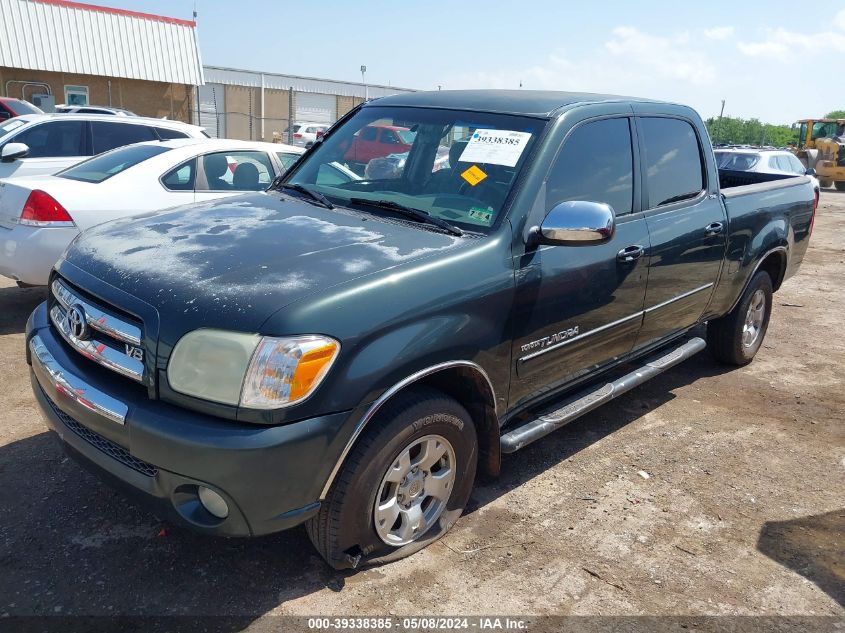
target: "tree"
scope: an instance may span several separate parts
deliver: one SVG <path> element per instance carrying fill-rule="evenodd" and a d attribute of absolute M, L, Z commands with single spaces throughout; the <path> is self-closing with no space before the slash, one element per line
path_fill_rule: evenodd
<path fill-rule="evenodd" d="M 726 144 L 768 145 L 780 147 L 784 147 L 797 141 L 797 132 L 789 126 L 764 123 L 755 118 L 751 119 L 744 119 L 733 117 L 723 117 L 720 121 L 719 117 L 712 117 L 705 122 L 713 143 Z"/>
<path fill-rule="evenodd" d="M 845 119 L 845 110 L 834 110 L 826 115 L 825 118 L 840 119 Z"/>

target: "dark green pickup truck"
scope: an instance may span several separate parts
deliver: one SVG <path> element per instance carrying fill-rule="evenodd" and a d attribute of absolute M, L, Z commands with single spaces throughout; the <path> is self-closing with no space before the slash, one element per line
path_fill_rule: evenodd
<path fill-rule="evenodd" d="M 798 268 L 808 246 L 817 202 L 809 178 L 718 172 L 702 119 L 687 106 L 592 94 L 516 91 L 447 91 L 380 98 L 348 113 L 268 191 L 102 225 L 84 233 L 54 267 L 48 300 L 31 315 L 26 338 L 34 392 L 49 425 L 80 460 L 197 530 L 231 536 L 261 535 L 304 523 L 318 551 L 336 568 L 393 560 L 414 552 L 446 533 L 465 507 L 478 471 L 495 476 L 502 458 L 709 346 L 716 358 L 738 366 L 751 361 L 761 345 L 771 313 L 773 292 Z M 399 130 L 412 147 L 359 165 L 344 162 L 350 147 L 378 125 Z"/>

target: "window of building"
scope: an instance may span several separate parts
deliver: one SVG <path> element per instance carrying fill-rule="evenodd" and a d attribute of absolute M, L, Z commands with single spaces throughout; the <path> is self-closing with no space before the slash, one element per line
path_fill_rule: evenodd
<path fill-rule="evenodd" d="M 64 90 L 65 104 L 72 106 L 85 106 L 89 105 L 89 90 L 87 86 L 64 85 Z"/>

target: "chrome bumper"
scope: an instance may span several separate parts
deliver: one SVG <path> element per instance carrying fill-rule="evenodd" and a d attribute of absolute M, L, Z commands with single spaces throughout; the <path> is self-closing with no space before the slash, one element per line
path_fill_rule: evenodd
<path fill-rule="evenodd" d="M 94 388 L 82 379 L 63 368 L 48 350 L 38 333 L 29 340 L 33 371 L 42 385 L 50 385 L 55 389 L 56 393 L 72 401 L 78 405 L 111 421 L 120 425 L 124 425 L 129 408 L 125 404 L 103 392 Z"/>

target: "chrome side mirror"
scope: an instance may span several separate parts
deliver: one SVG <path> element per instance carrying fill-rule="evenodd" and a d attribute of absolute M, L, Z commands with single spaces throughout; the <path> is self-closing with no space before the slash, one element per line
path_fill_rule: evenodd
<path fill-rule="evenodd" d="M 613 235 L 615 227 L 615 214 L 609 204 L 586 201 L 567 201 L 558 204 L 548 213 L 541 226 L 532 228 L 530 234 L 535 243 L 551 245 L 587 245 L 608 241 Z"/>
<path fill-rule="evenodd" d="M 29 147 L 23 143 L 10 142 L 4 146 L 0 155 L 0 159 L 3 162 L 10 162 L 18 158 L 25 157 L 29 152 Z"/>
<path fill-rule="evenodd" d="M 805 171 L 805 175 L 810 176 L 816 176 L 816 171 L 813 167 L 808 167 Z"/>

